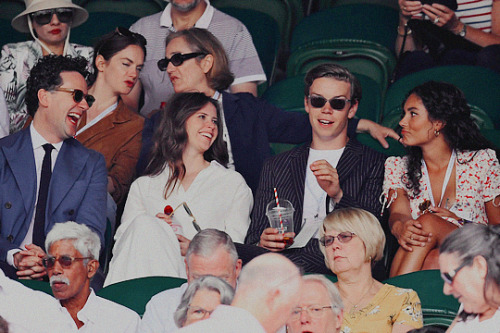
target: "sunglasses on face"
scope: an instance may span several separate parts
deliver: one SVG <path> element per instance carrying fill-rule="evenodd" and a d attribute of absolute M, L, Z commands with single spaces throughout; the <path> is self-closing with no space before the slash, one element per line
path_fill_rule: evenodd
<path fill-rule="evenodd" d="M 346 243 L 350 241 L 355 235 L 355 233 L 346 231 L 340 233 L 336 236 L 325 235 L 319 240 L 321 244 L 325 247 L 332 245 L 334 241 L 336 237 L 340 243 Z"/>
<path fill-rule="evenodd" d="M 45 25 L 50 23 L 54 14 L 56 15 L 58 20 L 62 23 L 70 23 L 73 18 L 73 10 L 66 8 L 57 8 L 53 9 L 50 9 L 38 11 L 30 15 L 33 20 L 39 25 Z"/>
<path fill-rule="evenodd" d="M 70 93 L 72 94 L 74 102 L 79 103 L 85 98 L 86 101 L 89 107 L 91 107 L 96 99 L 91 95 L 87 94 L 84 94 L 82 90 L 77 89 L 63 88 L 59 87 L 54 90 L 64 92 Z"/>
<path fill-rule="evenodd" d="M 465 261 L 458 267 L 456 269 L 449 272 L 444 272 L 441 273 L 441 277 L 444 281 L 446 283 L 450 285 L 453 283 L 454 279 L 460 270 L 466 266 L 467 266 L 471 263 L 469 261 Z"/>
<path fill-rule="evenodd" d="M 335 97 L 329 100 L 321 96 L 308 96 L 311 106 L 315 108 L 321 108 L 328 102 L 333 110 L 343 110 L 345 107 L 347 102 L 352 102 L 350 101 L 352 100 L 343 98 Z"/>
<path fill-rule="evenodd" d="M 56 261 L 64 268 L 69 268 L 75 260 L 79 260 L 92 259 L 91 257 L 87 257 L 77 258 L 66 255 L 62 255 L 64 256 L 57 257 L 57 258 L 53 256 L 47 256 L 42 259 L 42 264 L 45 268 L 50 269 L 54 267 Z"/>
<path fill-rule="evenodd" d="M 195 52 L 193 53 L 181 54 L 179 53 L 175 54 L 169 59 L 170 58 L 165 58 L 158 61 L 158 67 L 160 71 L 164 71 L 167 69 L 168 65 L 170 62 L 176 67 L 180 66 L 182 65 L 184 61 L 200 56 L 205 56 L 206 54 L 207 53 L 199 52 Z"/>

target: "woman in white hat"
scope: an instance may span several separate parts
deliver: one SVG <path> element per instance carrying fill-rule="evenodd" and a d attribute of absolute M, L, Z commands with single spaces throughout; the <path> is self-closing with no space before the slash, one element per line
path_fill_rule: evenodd
<path fill-rule="evenodd" d="M 89 71 L 92 67 L 91 62 L 93 54 L 93 48 L 69 43 L 70 28 L 80 25 L 88 19 L 88 11 L 74 4 L 69 0 L 25 0 L 26 10 L 17 15 L 12 21 L 12 26 L 20 32 L 31 33 L 34 39 L 29 41 L 3 45 L 0 60 L 0 87 L 4 92 L 10 117 L 10 134 L 22 129 L 28 117 L 25 101 L 26 83 L 30 70 L 40 58 L 49 54 L 76 56 L 82 56 L 89 60 Z"/>

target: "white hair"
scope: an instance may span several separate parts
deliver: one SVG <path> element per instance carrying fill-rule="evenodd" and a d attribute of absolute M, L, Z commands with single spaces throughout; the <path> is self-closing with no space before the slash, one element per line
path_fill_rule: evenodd
<path fill-rule="evenodd" d="M 86 225 L 77 223 L 69 220 L 68 222 L 56 223 L 47 235 L 45 242 L 45 248 L 47 253 L 53 243 L 62 240 L 72 240 L 76 250 L 86 257 L 90 257 L 93 259 L 99 259 L 99 256 L 101 245 L 99 236 Z"/>
<path fill-rule="evenodd" d="M 344 306 L 339 292 L 337 288 L 333 282 L 324 276 L 320 274 L 312 274 L 303 276 L 303 281 L 309 281 L 316 282 L 322 285 L 327 291 L 327 292 L 333 312 L 337 315 L 343 310 Z"/>

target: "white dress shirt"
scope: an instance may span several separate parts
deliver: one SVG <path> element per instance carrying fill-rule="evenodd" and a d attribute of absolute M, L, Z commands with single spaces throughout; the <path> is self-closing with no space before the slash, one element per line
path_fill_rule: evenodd
<path fill-rule="evenodd" d="M 91 292 L 84 307 L 77 314 L 78 319 L 85 324 L 79 329 L 69 313 L 63 306 L 59 305 L 60 314 L 65 317 L 66 332 L 93 333 L 134 333 L 138 332 L 140 318 L 137 313 L 121 305 L 98 296 L 97 296 L 91 288 Z"/>
<path fill-rule="evenodd" d="M 168 333 L 175 332 L 178 328 L 175 323 L 174 318 L 174 314 L 181 301 L 182 296 L 188 287 L 188 283 L 187 282 L 177 288 L 169 289 L 161 292 L 152 297 L 150 301 L 147 303 L 145 312 L 140 325 L 140 333 L 152 333 L 163 332 Z"/>
<path fill-rule="evenodd" d="M 10 333 L 64 333 L 68 332 L 64 324 L 64 317 L 59 310 L 60 306 L 58 301 L 50 295 L 40 291 L 36 291 L 24 286 L 19 282 L 12 280 L 5 276 L 0 268 L 0 314 L 8 323 Z"/>
<path fill-rule="evenodd" d="M 31 123 L 30 128 L 30 132 L 34 155 L 36 171 L 37 188 L 36 191 L 36 201 L 34 209 L 30 223 L 29 228 L 25 237 L 19 247 L 24 250 L 24 246 L 32 243 L 33 239 L 33 232 L 36 207 L 38 199 L 39 185 L 41 175 L 41 171 L 43 160 L 45 155 L 45 151 L 42 146 L 45 144 L 49 143 L 41 134 L 40 135 Z M 51 152 L 51 170 L 53 170 L 57 159 L 58 154 L 63 144 L 63 140 L 61 142 L 53 144 L 54 148 Z M 13 261 L 13 255 L 21 250 L 17 249 L 14 249 L 7 252 L 7 262 L 12 266 L 14 266 Z"/>

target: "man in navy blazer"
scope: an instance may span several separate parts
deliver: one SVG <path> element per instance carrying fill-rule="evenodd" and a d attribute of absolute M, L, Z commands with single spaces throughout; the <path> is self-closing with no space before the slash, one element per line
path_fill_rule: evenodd
<path fill-rule="evenodd" d="M 26 102 L 33 121 L 28 128 L 0 140 L 0 266 L 9 276 L 39 278 L 46 274 L 40 260 L 46 255 L 42 244 L 33 244 L 34 222 L 40 184 L 42 164 L 45 154 L 43 145 L 49 143 L 54 147 L 51 152 L 52 164 L 52 173 L 46 198 L 44 230 L 43 237 L 49 232 L 55 223 L 70 220 L 85 224 L 98 234 L 102 243 L 105 227 L 107 173 L 103 156 L 82 146 L 74 137 L 80 117 L 93 103 L 93 97 L 87 94 L 87 84 L 85 78 L 86 59 L 57 56 L 49 56 L 43 58 L 31 71 L 27 84 Z"/>
<path fill-rule="evenodd" d="M 330 273 L 325 265 L 323 256 L 319 249 L 317 231 L 327 213 L 334 209 L 345 207 L 359 207 L 377 215 L 380 211 L 381 206 L 378 199 L 382 189 L 385 156 L 347 136 L 347 122 L 355 116 L 361 95 L 361 87 L 356 77 L 343 67 L 333 64 L 323 64 L 312 69 L 306 74 L 305 98 L 304 102 L 312 130 L 312 139 L 310 143 L 273 157 L 266 161 L 262 170 L 259 186 L 255 196 L 255 203 L 252 215 L 252 221 L 248 231 L 245 243 L 259 246 L 237 246 L 238 250 L 244 262 L 248 261 L 251 257 L 269 251 L 280 251 L 307 272 Z M 299 235 L 306 225 L 313 226 L 305 247 L 285 249 L 284 235 L 278 233 L 277 229 L 271 228 L 265 214 L 267 204 L 275 199 L 273 188 L 277 189 L 279 200 L 289 200 L 295 209 L 294 218 L 295 235 Z"/>

